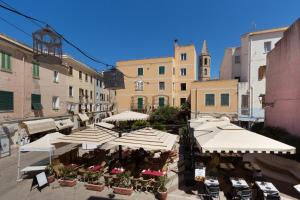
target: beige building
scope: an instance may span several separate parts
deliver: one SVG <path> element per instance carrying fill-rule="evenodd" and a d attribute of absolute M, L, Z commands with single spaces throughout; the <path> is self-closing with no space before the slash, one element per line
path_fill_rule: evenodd
<path fill-rule="evenodd" d="M 238 80 L 212 80 L 208 81 L 198 81 L 192 82 L 191 89 L 191 117 L 194 118 L 205 115 L 220 116 L 226 116 L 233 120 L 237 120 L 237 112 L 238 106 L 237 108 L 238 97 L 237 93 L 238 85 Z"/>
<path fill-rule="evenodd" d="M 116 102 L 117 112 L 120 112 L 128 110 L 133 110 L 143 112 L 147 112 L 160 106 L 169 105 L 178 107 L 185 102 L 190 100 L 190 95 L 191 83 L 196 80 L 196 58 L 197 60 L 196 51 L 194 45 L 180 45 L 175 42 L 174 47 L 174 56 L 158 58 L 151 58 L 135 60 L 121 61 L 117 62 L 117 67 L 124 75 L 125 89 L 117 90 L 116 97 Z"/>

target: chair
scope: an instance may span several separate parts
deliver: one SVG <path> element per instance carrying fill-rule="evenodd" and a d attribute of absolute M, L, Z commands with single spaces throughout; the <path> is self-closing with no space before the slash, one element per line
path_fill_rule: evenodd
<path fill-rule="evenodd" d="M 131 184 L 132 182 L 133 189 L 138 190 L 139 187 L 141 187 L 139 180 L 141 179 L 137 178 L 131 177 Z"/>
<path fill-rule="evenodd" d="M 267 195 L 265 199 L 268 200 L 280 200 L 281 199 L 279 195 L 277 194 L 279 193 L 271 193 L 267 194 Z"/>
<path fill-rule="evenodd" d="M 220 190 L 218 186 L 206 186 L 206 191 L 211 198 L 219 198 L 219 192 Z"/>
<path fill-rule="evenodd" d="M 241 200 L 250 200 L 252 195 L 251 190 L 249 189 L 245 189 L 240 191 L 236 194 L 239 196 Z"/>
<path fill-rule="evenodd" d="M 160 186 L 161 186 L 160 181 L 152 180 L 151 184 L 151 188 L 153 192 L 157 192 Z"/>
<path fill-rule="evenodd" d="M 149 180 L 147 180 L 140 178 L 139 181 L 141 189 L 141 190 L 146 192 L 148 190 L 149 184 Z"/>

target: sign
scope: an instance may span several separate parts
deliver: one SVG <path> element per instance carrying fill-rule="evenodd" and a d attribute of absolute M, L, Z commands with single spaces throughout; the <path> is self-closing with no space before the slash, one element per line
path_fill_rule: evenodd
<path fill-rule="evenodd" d="M 42 172 L 36 175 L 36 179 L 38 184 L 39 189 L 40 188 L 48 184 L 47 178 L 45 172 Z"/>
<path fill-rule="evenodd" d="M 204 168 L 199 168 L 195 169 L 195 181 L 203 181 L 205 179 L 206 171 L 206 167 L 202 167 Z"/>

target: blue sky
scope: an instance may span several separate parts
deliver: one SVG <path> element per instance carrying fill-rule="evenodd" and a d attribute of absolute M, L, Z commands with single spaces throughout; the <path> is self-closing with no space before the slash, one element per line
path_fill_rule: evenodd
<path fill-rule="evenodd" d="M 225 47 L 239 46 L 239 39 L 242 34 L 253 30 L 253 23 L 257 24 L 255 29 L 263 29 L 288 26 L 300 16 L 300 0 L 196 0 L 192 1 L 186 0 L 96 0 L 75 1 L 67 0 L 63 1 L 59 0 L 46 1 L 28 0 L 24 1 L 10 0 L 3 0 L 8 4 L 29 15 L 47 22 L 67 38 L 95 57 L 105 62 L 115 64 L 117 60 L 135 59 L 148 57 L 173 56 L 173 40 L 177 38 L 180 44 L 194 43 L 198 53 L 205 38 L 212 57 L 212 76 L 217 78 Z M 23 18 L 0 9 L 0 16 L 20 27 L 29 33 L 35 31 L 37 27 Z M 7 24 L 0 19 L 0 32 L 10 36 L 27 44 L 32 45 L 31 38 Z M 89 60 L 70 47 L 65 45 L 64 52 L 72 55 L 78 59 L 100 70 L 105 68 Z"/>

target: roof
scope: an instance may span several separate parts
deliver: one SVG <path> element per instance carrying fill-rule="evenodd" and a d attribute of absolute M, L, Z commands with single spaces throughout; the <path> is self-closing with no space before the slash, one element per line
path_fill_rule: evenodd
<path fill-rule="evenodd" d="M 97 70 L 92 67 L 89 66 L 78 60 L 71 56 L 67 54 L 63 54 L 65 55 L 62 55 L 62 59 L 69 59 L 74 62 L 93 72 L 99 75 L 100 77 L 102 73 L 97 71 Z"/>
<path fill-rule="evenodd" d="M 278 27 L 280 28 L 267 29 L 255 31 L 246 33 L 241 36 L 245 36 L 248 35 L 250 36 L 262 34 L 264 34 L 278 32 L 283 32 L 289 28 L 287 27 Z"/>
<path fill-rule="evenodd" d="M 33 49 L 28 45 L 21 42 L 6 35 L 2 33 L 0 33 L 0 38 L 5 40 L 11 43 L 24 49 L 33 53 Z"/>

